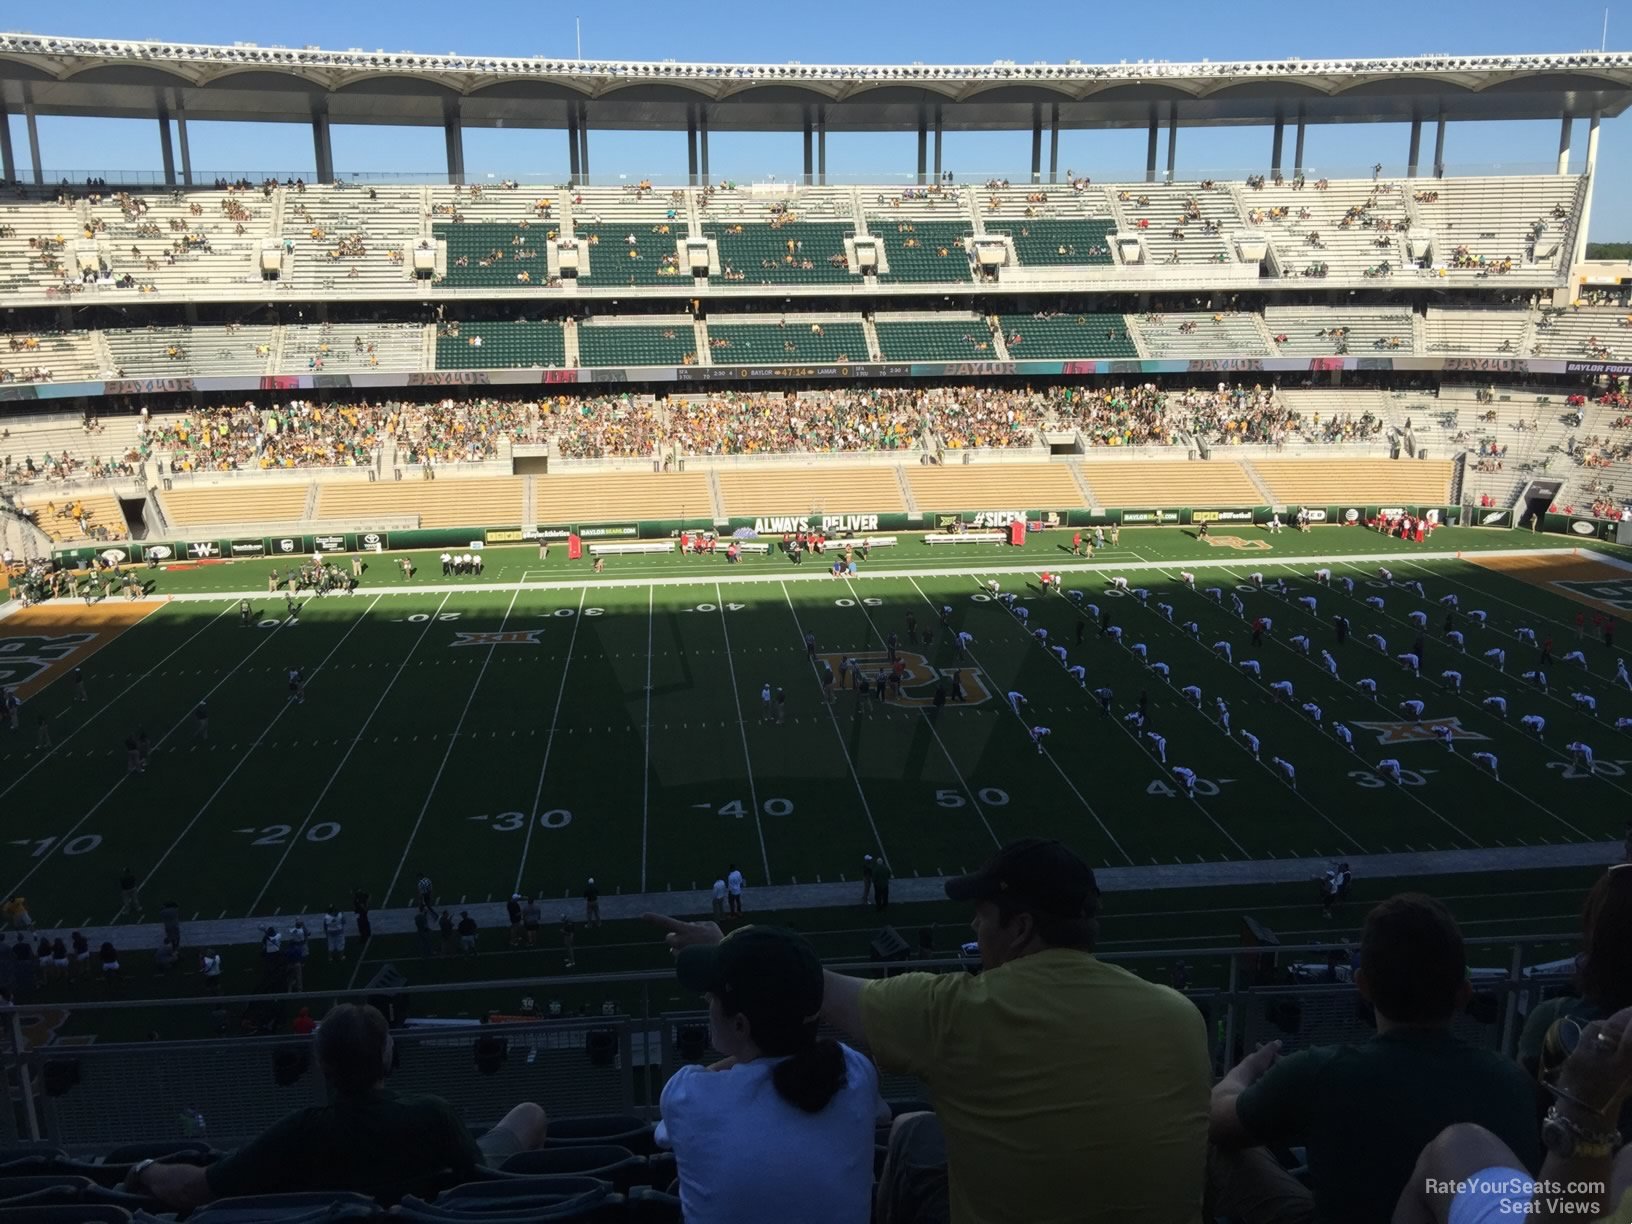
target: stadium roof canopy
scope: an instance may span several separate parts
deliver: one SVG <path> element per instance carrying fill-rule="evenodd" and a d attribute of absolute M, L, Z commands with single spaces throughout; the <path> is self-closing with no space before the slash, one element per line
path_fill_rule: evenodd
<path fill-rule="evenodd" d="M 827 131 L 921 130 L 928 116 L 937 130 L 1026 130 L 1042 119 L 1061 128 L 1143 127 L 1160 121 L 1190 125 L 1528 119 L 1619 115 L 1632 100 L 1632 54 L 1599 52 L 1486 56 L 1429 55 L 1384 59 L 1027 64 L 943 65 L 728 64 L 506 57 L 114 40 L 0 34 L 0 98 L 8 110 L 47 115 L 157 118 L 178 113 L 195 120 L 310 122 L 320 112 L 336 123 L 492 126 L 682 130 L 700 119 L 715 131 L 798 131 L 816 118 Z"/>

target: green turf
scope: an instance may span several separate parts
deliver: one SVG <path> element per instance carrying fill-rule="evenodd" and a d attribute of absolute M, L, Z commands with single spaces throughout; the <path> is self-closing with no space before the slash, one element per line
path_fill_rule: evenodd
<path fill-rule="evenodd" d="M 1604 649 L 1590 651 L 1601 716 L 1596 726 L 1556 700 L 1522 693 L 1511 625 L 1550 621 L 1563 649 L 1577 604 L 1461 562 L 1410 563 L 1423 550 L 1352 528 L 1275 536 L 1273 552 L 1228 554 L 1171 529 L 1124 533 L 1120 551 L 1069 577 L 1172 668 L 1172 689 L 1089 629 L 1083 646 L 1071 644 L 1080 612 L 1065 598 L 1031 599 L 1032 618 L 1116 693 L 1116 717 L 1105 718 L 1015 620 L 981 597 L 972 574 L 983 564 L 1058 564 L 1060 535 L 1031 541 L 1026 550 L 903 548 L 874 558 L 860 581 L 749 581 L 796 571 L 778 556 L 728 568 L 722 558 L 616 558 L 602 577 L 530 549 L 496 550 L 483 582 L 552 579 L 554 584 L 474 592 L 421 564 L 422 591 L 374 597 L 399 579 L 379 558 L 358 596 L 307 601 L 296 626 L 241 628 L 234 599 L 168 603 L 89 663 L 91 702 L 77 706 L 58 684 L 29 704 L 51 718 L 59 750 L 41 763 L 24 736 L 0 739 L 0 800 L 11 819 L 0 852 L 0 883 L 26 895 L 45 929 L 113 921 L 122 866 L 136 869 L 150 903 L 174 895 L 185 917 L 316 914 L 366 887 L 380 907 L 405 905 L 422 870 L 448 902 L 498 900 L 514 889 L 564 898 L 594 874 L 607 894 L 703 887 L 735 861 L 753 886 L 854 878 L 862 853 L 884 851 L 900 878 L 972 868 L 998 842 L 1026 834 L 1060 835 L 1101 866 L 1150 865 L 1486 846 L 1514 847 L 1619 837 L 1632 785 L 1623 774 L 1632 746 L 1604 724 L 1632 711 L 1632 693 L 1610 688 Z M 1172 578 L 1187 559 L 1225 557 L 1306 586 L 1310 564 L 1292 557 L 1397 553 L 1396 573 L 1490 610 L 1489 636 L 1510 647 L 1507 678 L 1465 660 L 1468 693 L 1507 692 L 1513 704 L 1508 726 L 1351 643 L 1342 652 L 1343 682 L 1375 675 L 1382 709 L 1286 647 L 1289 633 L 1310 628 L 1318 649 L 1331 639 L 1323 618 L 1344 610 L 1359 638 L 1375 626 L 1401 651 L 1414 595 L 1390 590 L 1384 616 L 1324 591 L 1319 625 L 1268 594 L 1246 594 L 1249 613 L 1275 616 L 1274 638 L 1260 652 L 1266 680 L 1288 677 L 1332 719 L 1394 721 L 1396 702 L 1420 694 L 1431 716 L 1456 715 L 1502 757 L 1502 785 L 1471 768 L 1467 742 L 1454 757 L 1429 742 L 1382 748 L 1359 729 L 1355 756 L 1214 657 L 1210 642 L 1229 635 L 1246 658 L 1246 628 Z M 928 719 L 918 708 L 887 707 L 866 719 L 846 692 L 829 714 L 800 643 L 809 630 L 824 651 L 872 651 L 912 613 L 926 627 L 943 601 L 977 638 L 972 659 L 994 699 Z M 1298 765 L 1297 795 L 1177 697 L 1179 684 L 1230 698 L 1236 722 Z M 1120 719 L 1144 687 L 1173 764 L 1187 764 L 1219 790 L 1194 803 L 1159 793 L 1170 780 Z M 1133 576 L 1202 627 L 1201 641 L 1103 590 L 1119 560 L 1171 560 L 1173 569 Z M 158 573 L 159 593 L 264 588 L 266 561 Z M 1574 545 L 1524 532 L 1437 532 L 1434 549 Z M 1054 729 L 1041 757 L 1000 697 L 1014 687 L 1031 698 L 1030 720 Z M 121 741 L 142 726 L 159 746 L 148 774 L 127 780 Z M 1598 748 L 1600 772 L 1570 777 L 1560 746 L 1579 734 Z M 1382 788 L 1368 771 L 1381 755 L 1396 755 L 1424 784 Z M 761 723 L 757 692 L 767 682 L 788 692 L 787 725 Z M 461 633 L 535 630 L 536 644 L 456 645 Z M 309 670 L 308 703 L 286 706 L 282 671 L 293 664 Z M 1532 707 L 1550 719 L 1545 746 L 1521 738 L 1515 720 Z M 207 693 L 212 711 L 209 744 L 194 745 L 189 711 Z M 958 664 L 944 636 L 922 652 L 935 670 Z M 617 581 L 624 576 L 683 579 L 658 586 Z M 1436 677 L 1448 653 L 1434 645 L 1428 672 Z M 950 573 L 905 575 L 907 562 Z M 1570 672 L 1554 667 L 1555 696 Z"/>

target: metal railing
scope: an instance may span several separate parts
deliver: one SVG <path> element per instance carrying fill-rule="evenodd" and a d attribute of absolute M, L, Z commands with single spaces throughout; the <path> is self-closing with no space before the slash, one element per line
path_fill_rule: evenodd
<path fill-rule="evenodd" d="M 471 1126 L 490 1125 L 519 1099 L 538 1100 L 551 1114 L 656 1113 L 660 1086 L 682 1064 L 709 1058 L 707 1013 L 662 1006 L 676 988 L 671 970 L 416 986 L 405 984 L 320 994 L 270 994 L 73 1003 L 73 1025 L 80 1033 L 95 1032 L 100 1017 L 127 1030 L 186 1024 L 190 1015 L 222 1035 L 204 1040 L 51 1042 L 53 1008 L 43 1005 L 0 1008 L 0 1053 L 15 1109 L 0 1112 L 0 1139 L 46 1140 L 70 1150 L 93 1150 L 136 1139 L 182 1138 L 180 1118 L 204 1114 L 210 1141 L 225 1146 L 248 1139 L 293 1108 L 321 1103 L 326 1095 L 321 1072 L 309 1062 L 310 1040 L 279 1031 L 303 1002 L 317 1009 L 339 1001 L 371 1002 L 388 1012 L 398 1033 L 392 1087 L 444 1096 Z M 1347 945 L 1174 948 L 1104 952 L 1103 959 L 1149 975 L 1169 975 L 1184 965 L 1185 993 L 1206 1016 L 1215 1074 L 1221 1074 L 1260 1042 L 1278 1038 L 1287 1050 L 1366 1039 L 1374 1029 L 1370 1014 L 1350 980 Z M 1458 1036 L 1512 1057 L 1529 1008 L 1564 987 L 1573 962 L 1550 959 L 1561 939 L 1556 934 L 1481 938 L 1474 953 L 1473 1002 L 1453 1023 Z M 962 972 L 974 967 L 962 958 L 836 963 L 830 968 L 867 977 L 911 971 Z M 550 1017 L 552 994 L 603 995 L 602 1014 Z M 913 1078 L 886 1075 L 882 1083 L 886 1096 L 917 1099 L 926 1093 Z M 494 1014 L 493 1002 L 541 999 L 532 1013 Z M 266 1035 L 225 1036 L 234 1024 Z"/>

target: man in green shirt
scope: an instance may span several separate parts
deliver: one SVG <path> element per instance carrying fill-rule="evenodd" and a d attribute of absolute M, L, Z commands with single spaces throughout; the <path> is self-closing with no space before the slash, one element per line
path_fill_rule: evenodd
<path fill-rule="evenodd" d="M 1210 1215 L 1226 1216 L 1246 1222 L 1364 1224 L 1389 1219 L 1423 1147 L 1452 1123 L 1476 1123 L 1495 1133 L 1533 1170 L 1540 1162 L 1535 1083 L 1513 1062 L 1454 1037 L 1450 1026 L 1471 995 L 1462 936 L 1450 913 L 1432 897 L 1403 893 L 1376 906 L 1367 917 L 1355 980 L 1359 993 L 1375 1009 L 1377 1036 L 1356 1045 L 1314 1047 L 1280 1058 L 1280 1042 L 1272 1042 L 1244 1058 L 1212 1091 L 1210 1131 L 1215 1147 L 1208 1168 Z M 1286 1171 L 1262 1145 L 1306 1146 L 1312 1191 Z"/>
<path fill-rule="evenodd" d="M 131 1169 L 125 1188 L 153 1196 L 171 1209 L 188 1210 L 221 1198 L 295 1191 L 358 1191 L 391 1204 L 406 1194 L 425 1191 L 447 1171 L 467 1177 L 483 1164 L 498 1165 L 513 1154 L 543 1147 L 546 1131 L 545 1111 L 533 1102 L 518 1105 L 493 1129 L 475 1141 L 447 1102 L 434 1096 L 398 1096 L 382 1086 L 392 1064 L 392 1041 L 384 1016 L 372 1006 L 340 1004 L 325 1014 L 314 1038 L 316 1056 L 331 1090 L 330 1104 L 294 1111 L 243 1147 L 209 1167 L 144 1161 Z"/>

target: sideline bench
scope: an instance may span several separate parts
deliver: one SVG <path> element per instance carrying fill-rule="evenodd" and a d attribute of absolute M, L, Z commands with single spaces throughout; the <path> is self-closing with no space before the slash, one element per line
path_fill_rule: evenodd
<path fill-rule="evenodd" d="M 674 551 L 676 547 L 675 540 L 655 540 L 647 541 L 612 542 L 608 543 L 591 543 L 586 547 L 591 556 L 622 554 L 664 553 Z"/>
<path fill-rule="evenodd" d="M 943 532 L 931 532 L 924 535 L 924 542 L 929 545 L 973 542 L 982 543 L 1005 543 L 1010 538 L 1007 532 L 993 530 L 982 530 L 957 533 Z"/>

